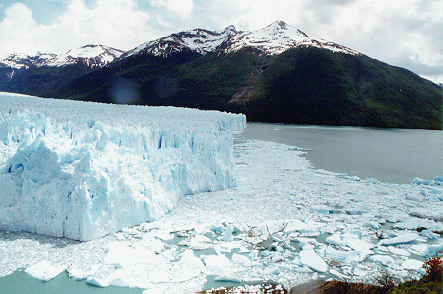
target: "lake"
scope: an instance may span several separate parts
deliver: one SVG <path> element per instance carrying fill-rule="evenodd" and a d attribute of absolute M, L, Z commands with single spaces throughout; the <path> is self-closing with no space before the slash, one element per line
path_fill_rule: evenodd
<path fill-rule="evenodd" d="M 375 178 L 383 182 L 404 183 L 409 183 L 416 177 L 427 179 L 443 175 L 443 132 L 439 131 L 415 130 L 388 130 L 361 128 L 282 125 L 254 123 L 248 123 L 247 129 L 235 139 L 239 141 L 253 139 L 276 142 L 313 150 L 308 152 L 306 156 L 316 168 L 356 175 L 361 178 Z M 87 285 L 85 281 L 76 281 L 68 278 L 67 273 L 62 274 L 50 281 L 45 283 L 32 278 L 21 270 L 0 279 L 0 288 L 7 293 L 100 293 L 142 293 L 144 290 L 112 287 L 102 289 Z"/>
<path fill-rule="evenodd" d="M 306 156 L 316 168 L 358 176 L 363 179 L 368 178 L 375 178 L 380 181 L 402 184 L 409 183 L 416 177 L 430 180 L 437 176 L 443 176 L 443 131 L 423 130 L 388 129 L 379 129 L 352 127 L 332 127 L 266 124 L 260 123 L 248 123 L 247 128 L 237 140 L 249 140 L 253 139 L 276 142 L 311 150 Z"/>

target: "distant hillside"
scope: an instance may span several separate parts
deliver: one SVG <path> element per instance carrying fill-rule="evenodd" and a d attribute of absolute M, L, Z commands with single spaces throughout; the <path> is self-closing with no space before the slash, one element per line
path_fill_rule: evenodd
<path fill-rule="evenodd" d="M 407 70 L 389 65 L 363 55 L 350 55 L 310 46 L 306 46 L 288 50 L 276 56 L 266 55 L 255 49 L 247 47 L 236 52 L 197 54 L 191 51 L 183 51 L 167 57 L 158 57 L 151 55 L 129 57 L 80 78 L 54 95 L 64 98 L 114 103 L 110 89 L 123 82 L 122 87 L 131 87 L 137 98 L 132 103 L 147 105 L 169 105 L 222 110 L 245 113 L 250 121 L 299 124 L 350 125 L 375 127 L 442 129 L 442 101 L 443 91 L 436 85 Z"/>
<path fill-rule="evenodd" d="M 57 89 L 84 75 L 104 66 L 113 61 L 124 52 L 116 49 L 100 45 L 87 45 L 80 48 L 70 50 L 64 54 L 59 55 L 39 53 L 35 56 L 31 56 L 22 54 L 12 54 L 0 60 L 0 91 L 12 92 L 47 97 Z"/>
<path fill-rule="evenodd" d="M 261 30 L 253 32 L 238 31 L 231 26 L 218 33 L 199 29 L 178 33 L 142 44 L 103 66 L 87 67 L 83 59 L 69 66 L 56 67 L 42 66 L 32 71 L 26 68 L 15 71 L 5 87 L 1 78 L 11 76 L 3 73 L 0 65 L 0 90 L 31 94 L 40 96 L 114 103 L 180 106 L 245 113 L 249 121 L 296 124 L 343 125 L 392 128 L 410 128 L 443 129 L 443 90 L 437 85 L 405 69 L 395 67 L 371 58 L 344 46 L 331 42 L 309 38 L 305 33 L 282 22 L 276 22 Z"/>

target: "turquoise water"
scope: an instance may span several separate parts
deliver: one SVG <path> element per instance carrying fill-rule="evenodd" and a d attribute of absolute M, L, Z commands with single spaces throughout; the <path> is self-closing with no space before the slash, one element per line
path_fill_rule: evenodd
<path fill-rule="evenodd" d="M 0 278 L 0 293 L 5 294 L 31 294 L 52 294 L 50 293 L 59 294 L 76 294 L 80 293 L 84 294 L 88 293 L 93 294 L 93 293 L 108 294 L 120 294 L 118 293 L 136 294 L 143 293 L 143 289 L 132 289 L 116 287 L 111 286 L 104 288 L 93 286 L 86 283 L 86 280 L 80 281 L 76 281 L 68 277 L 68 273 L 64 272 L 48 282 L 43 282 L 32 277 L 22 270 L 18 270 L 12 274 L 2 278 Z"/>
<path fill-rule="evenodd" d="M 255 139 L 275 142 L 312 150 L 308 152 L 306 158 L 310 160 L 315 168 L 352 175 L 356 175 L 363 179 L 368 178 L 375 178 L 382 182 L 403 184 L 410 183 L 416 177 L 430 180 L 437 176 L 443 176 L 443 131 L 392 129 L 378 129 L 351 127 L 333 127 L 311 126 L 265 124 L 259 123 L 249 123 L 240 139 L 245 140 Z"/>

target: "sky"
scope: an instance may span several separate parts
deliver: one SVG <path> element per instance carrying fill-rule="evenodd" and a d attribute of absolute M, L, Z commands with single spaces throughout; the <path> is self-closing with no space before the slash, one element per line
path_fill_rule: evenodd
<path fill-rule="evenodd" d="M 392 65 L 403 67 L 435 82 L 443 83 L 443 0 L 281 0 L 277 1 L 247 0 L 22 0 L 0 0 L 0 57 L 13 53 L 34 54 L 38 52 L 62 54 L 73 48 L 77 48 L 88 44 L 100 44 L 123 50 L 130 50 L 145 42 L 174 33 L 197 28 L 219 31 L 230 25 L 234 25 L 238 30 L 253 31 L 263 28 L 275 21 L 280 20 L 299 29 L 312 38 L 320 38 L 340 44 Z"/>

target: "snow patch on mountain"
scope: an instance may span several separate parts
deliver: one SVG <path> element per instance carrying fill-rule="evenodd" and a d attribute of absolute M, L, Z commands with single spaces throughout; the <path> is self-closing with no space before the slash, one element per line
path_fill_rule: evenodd
<path fill-rule="evenodd" d="M 0 68 L 4 68 L 7 67 L 15 69 L 28 68 L 34 66 L 41 66 L 50 60 L 57 56 L 54 54 L 47 54 L 38 52 L 36 55 L 18 54 L 11 54 L 0 59 Z"/>
<path fill-rule="evenodd" d="M 53 67 L 61 67 L 74 64 L 78 62 L 82 62 L 89 67 L 97 66 L 102 67 L 106 65 L 122 55 L 124 52 L 120 50 L 100 45 L 88 45 L 75 49 L 73 49 L 61 55 L 41 53 L 39 51 L 36 55 L 18 54 L 12 54 L 0 59 L 0 68 L 6 68 L 17 69 L 48 66 Z"/>
<path fill-rule="evenodd" d="M 172 35 L 147 42 L 127 52 L 120 57 L 123 58 L 140 54 L 150 54 L 164 57 L 179 52 L 187 50 L 203 54 L 210 52 L 230 52 L 237 51 L 245 47 L 254 47 L 266 54 L 273 55 L 278 55 L 290 48 L 301 46 L 313 46 L 328 49 L 337 52 L 356 55 L 361 54 L 353 50 L 338 44 L 320 39 L 318 40 L 310 38 L 302 31 L 281 21 L 277 21 L 266 27 L 260 30 L 252 32 L 242 31 L 237 31 L 234 26 L 230 26 L 219 32 L 212 32 L 207 30 L 199 29 L 177 33 Z"/>
<path fill-rule="evenodd" d="M 268 54 L 273 55 L 279 54 L 292 47 L 295 47 L 301 43 L 311 40 L 306 34 L 294 27 L 290 26 L 280 20 L 279 22 L 275 22 L 263 29 L 253 32 L 245 32 L 241 34 L 238 34 L 227 40 L 223 47 L 226 52 L 236 51 L 245 47 L 255 47 Z"/>
<path fill-rule="evenodd" d="M 313 46 L 327 49 L 337 52 L 355 55 L 359 55 L 360 53 L 344 46 L 321 39 L 312 39 L 300 30 L 281 21 L 277 21 L 260 30 L 252 32 L 244 31 L 238 31 L 232 24 L 220 32 L 201 29 L 195 29 L 172 34 L 168 36 L 147 42 L 127 52 L 101 45 L 87 45 L 59 55 L 38 53 L 33 56 L 22 54 L 12 54 L 0 59 L 0 68 L 16 69 L 47 66 L 56 67 L 61 67 L 81 62 L 90 67 L 102 67 L 117 59 L 121 59 L 131 56 L 143 54 L 165 57 L 177 52 L 188 51 L 204 54 L 211 52 L 234 52 L 246 47 L 253 47 L 268 55 L 278 55 L 290 48 L 301 46 Z M 12 78 L 14 71 L 7 73 Z"/>
<path fill-rule="evenodd" d="M 113 48 L 108 47 L 101 45 L 88 45 L 75 49 L 69 50 L 66 54 L 59 55 L 47 61 L 44 65 L 49 66 L 65 66 L 70 64 L 74 64 L 80 61 L 90 67 L 97 66 L 102 67 L 111 62 L 115 59 L 121 56 L 124 52 L 120 50 Z"/>
<path fill-rule="evenodd" d="M 157 56 L 166 56 L 186 50 L 190 50 L 202 54 L 217 50 L 220 45 L 228 39 L 242 32 L 236 30 L 234 26 L 229 26 L 221 32 L 214 32 L 202 29 L 195 29 L 174 34 L 151 41 L 145 43 L 127 52 L 120 57 L 122 58 L 129 57 L 129 56 L 141 54 L 151 54 Z"/>

